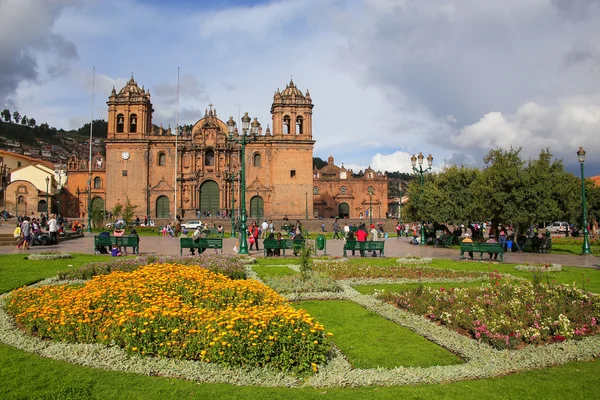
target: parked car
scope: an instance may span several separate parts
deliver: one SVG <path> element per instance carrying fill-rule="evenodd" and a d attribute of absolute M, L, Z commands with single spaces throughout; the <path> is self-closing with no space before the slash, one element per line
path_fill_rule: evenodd
<path fill-rule="evenodd" d="M 193 230 L 197 228 L 198 226 L 202 227 L 203 225 L 201 221 L 197 220 L 191 220 L 193 221 L 188 221 L 183 224 L 182 223 L 182 227 L 187 229 L 188 230 Z"/>
<path fill-rule="evenodd" d="M 569 224 L 565 222 L 556 221 L 551 224 L 547 225 L 546 230 L 550 232 L 551 233 L 563 233 L 567 231 Z"/>

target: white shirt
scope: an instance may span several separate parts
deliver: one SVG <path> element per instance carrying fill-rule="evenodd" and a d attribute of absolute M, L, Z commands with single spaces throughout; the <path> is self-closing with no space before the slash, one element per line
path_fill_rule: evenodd
<path fill-rule="evenodd" d="M 262 231 L 266 231 L 268 228 L 269 227 L 267 222 L 265 220 L 261 225 L 261 227 Z"/>
<path fill-rule="evenodd" d="M 57 232 L 58 230 L 58 224 L 56 219 L 55 218 L 48 220 L 48 228 L 49 232 Z"/>

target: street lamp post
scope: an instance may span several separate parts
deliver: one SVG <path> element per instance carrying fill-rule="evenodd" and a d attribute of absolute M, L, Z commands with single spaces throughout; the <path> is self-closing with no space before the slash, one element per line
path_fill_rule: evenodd
<path fill-rule="evenodd" d="M 48 196 L 49 186 L 50 178 L 47 176 L 45 180 L 46 182 L 46 217 L 48 217 L 49 213 L 48 200 Z"/>
<path fill-rule="evenodd" d="M 240 156 L 241 172 L 241 179 L 240 183 L 241 191 L 241 208 L 240 243 L 239 254 L 249 254 L 246 239 L 246 220 L 246 198 L 245 194 L 246 190 L 245 169 L 245 149 L 246 145 L 255 140 L 258 132 L 259 124 L 255 119 L 250 130 L 250 135 L 247 135 L 250 125 L 250 118 L 246 111 L 241 120 L 242 122 L 242 133 L 241 137 L 235 139 L 234 135 L 236 123 L 231 116 L 227 123 L 229 136 L 229 140 L 241 145 Z"/>
<path fill-rule="evenodd" d="M 230 214 L 231 222 L 231 237 L 235 237 L 235 211 L 234 213 L 235 205 L 235 199 L 234 195 L 235 185 L 235 180 L 239 175 L 239 173 L 235 173 L 227 171 L 226 172 L 226 181 L 230 182 L 231 184 L 231 210 Z"/>
<path fill-rule="evenodd" d="M 371 187 L 368 188 L 369 198 L 369 222 L 371 226 L 372 224 L 372 202 L 373 188 Z"/>
<path fill-rule="evenodd" d="M 423 192 L 424 180 L 424 174 L 432 169 L 433 158 L 430 153 L 428 157 L 427 156 L 428 167 L 423 170 L 423 163 L 424 157 L 421 151 L 418 156 L 413 155 L 411 158 L 411 162 L 413 171 L 414 171 L 420 175 L 420 179 L 421 193 Z M 421 220 L 421 237 L 420 244 L 425 244 L 425 239 L 424 220 Z M 417 162 L 418 160 L 418 168 L 416 168 Z"/>
<path fill-rule="evenodd" d="M 582 197 L 583 219 L 583 230 L 584 238 L 582 250 L 582 255 L 587 255 L 591 254 L 591 251 L 589 241 L 588 224 L 587 220 L 586 199 L 585 186 L 584 169 L 585 155 L 586 153 L 582 146 L 580 147 L 577 153 L 578 158 L 581 168 L 581 189 Z"/>
<path fill-rule="evenodd" d="M 62 177 L 65 172 L 64 170 L 60 168 L 60 165 L 59 168 L 55 170 L 55 176 L 57 176 L 58 182 L 57 186 L 58 190 L 57 211 L 57 216 L 61 216 L 61 210 L 60 206 L 62 187 Z"/>
<path fill-rule="evenodd" d="M 305 218 L 308 219 L 308 192 L 305 192 Z"/>

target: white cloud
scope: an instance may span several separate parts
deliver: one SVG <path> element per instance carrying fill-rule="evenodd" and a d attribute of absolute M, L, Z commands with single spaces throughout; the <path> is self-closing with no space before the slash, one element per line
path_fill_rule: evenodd
<path fill-rule="evenodd" d="M 579 146 L 583 146 L 593 154 L 600 154 L 600 141 L 597 136 L 600 131 L 600 109 L 599 102 L 589 98 L 587 102 L 580 99 L 566 100 L 555 106 L 545 106 L 532 102 L 523 105 L 513 114 L 506 115 L 499 112 L 491 112 L 486 114 L 477 122 L 463 128 L 457 136 L 452 138 L 452 143 L 461 148 L 478 147 L 482 149 L 488 149 L 496 147 L 506 148 L 510 146 L 523 148 L 522 154 L 527 157 L 536 157 L 543 148 L 549 147 L 552 153 L 558 158 L 564 158 L 567 163 L 573 162 L 575 153 Z"/>

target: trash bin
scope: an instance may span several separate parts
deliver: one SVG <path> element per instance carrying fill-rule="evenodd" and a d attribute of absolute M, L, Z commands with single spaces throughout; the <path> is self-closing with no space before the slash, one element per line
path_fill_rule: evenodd
<path fill-rule="evenodd" d="M 325 246 L 325 240 L 326 242 L 325 236 L 321 235 L 318 235 L 316 239 L 316 246 L 318 250 L 323 250 Z"/>

